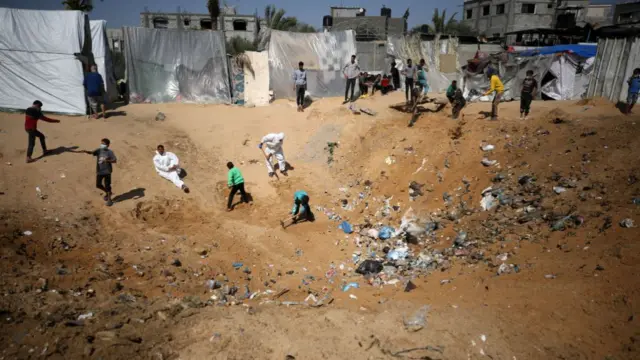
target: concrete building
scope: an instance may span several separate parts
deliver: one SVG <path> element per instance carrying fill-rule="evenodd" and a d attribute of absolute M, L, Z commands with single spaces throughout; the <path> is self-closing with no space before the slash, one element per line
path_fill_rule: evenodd
<path fill-rule="evenodd" d="M 209 14 L 171 13 L 144 12 L 140 14 L 140 21 L 141 27 L 160 29 L 176 29 L 195 30 L 212 29 L 213 25 Z M 235 8 L 231 7 L 225 7 L 222 12 L 218 22 L 218 30 L 224 31 L 226 39 L 228 40 L 234 37 L 240 37 L 252 42 L 257 38 L 259 27 L 257 16 L 253 15 L 241 15 L 236 13 Z"/>
<path fill-rule="evenodd" d="M 614 16 L 613 20 L 614 24 L 622 24 L 635 23 L 640 22 L 640 1 L 634 1 L 632 2 L 622 3 L 618 3 L 615 7 Z"/>
<path fill-rule="evenodd" d="M 464 2 L 463 21 L 479 34 L 489 37 L 503 37 L 505 33 L 523 30 L 536 29 L 566 29 L 584 25 L 588 23 L 602 25 L 610 24 L 612 20 L 611 5 L 589 5 L 589 0 L 469 0 Z"/>
<path fill-rule="evenodd" d="M 123 38 L 123 34 L 122 29 L 106 29 L 106 33 L 108 41 L 108 45 L 112 52 L 122 52 L 124 47 Z"/>
<path fill-rule="evenodd" d="M 386 40 L 388 35 L 395 35 L 399 36 L 405 34 L 407 30 L 407 19 L 403 17 L 401 18 L 395 18 L 391 17 L 391 9 L 384 7 L 380 10 L 380 16 L 370 16 L 366 15 L 366 9 L 359 7 L 331 7 L 330 15 L 323 18 L 323 28 L 328 31 L 351 30 L 355 30 L 357 41 L 367 41 Z"/>

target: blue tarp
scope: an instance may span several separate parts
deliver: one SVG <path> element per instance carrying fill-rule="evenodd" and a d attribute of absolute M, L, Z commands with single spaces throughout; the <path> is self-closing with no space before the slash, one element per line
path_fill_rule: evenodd
<path fill-rule="evenodd" d="M 581 57 L 586 58 L 596 57 L 597 48 L 597 44 L 591 45 L 557 45 L 553 46 L 541 47 L 536 49 L 532 49 L 520 52 L 519 55 L 525 57 L 541 55 L 548 55 L 558 53 L 568 52 L 573 53 Z"/>

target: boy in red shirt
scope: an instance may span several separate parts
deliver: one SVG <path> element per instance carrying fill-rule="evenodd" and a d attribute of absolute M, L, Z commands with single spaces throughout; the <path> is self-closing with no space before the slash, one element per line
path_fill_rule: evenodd
<path fill-rule="evenodd" d="M 43 156 L 46 156 L 49 152 L 46 147 L 45 136 L 37 130 L 37 121 L 41 120 L 52 123 L 58 123 L 61 121 L 48 118 L 42 114 L 41 109 L 43 103 L 36 99 L 31 107 L 27 108 L 25 114 L 25 130 L 28 134 L 28 145 L 26 162 L 29 163 L 33 162 L 32 156 L 35 145 L 35 138 L 38 137 L 43 151 Z"/>

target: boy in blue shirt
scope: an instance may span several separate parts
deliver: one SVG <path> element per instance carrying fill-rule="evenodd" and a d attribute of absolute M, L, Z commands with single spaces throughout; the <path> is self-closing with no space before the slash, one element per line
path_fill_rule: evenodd
<path fill-rule="evenodd" d="M 637 101 L 638 100 L 638 96 L 640 92 L 640 68 L 634 69 L 632 77 L 628 81 L 628 90 L 627 105 L 626 114 L 631 114 L 631 110 Z"/>
<path fill-rule="evenodd" d="M 294 217 L 293 223 L 296 223 L 301 220 L 304 219 L 308 221 L 313 221 L 314 218 L 309 205 L 309 197 L 307 193 L 303 190 L 299 190 L 294 193 L 294 204 L 291 213 Z"/>

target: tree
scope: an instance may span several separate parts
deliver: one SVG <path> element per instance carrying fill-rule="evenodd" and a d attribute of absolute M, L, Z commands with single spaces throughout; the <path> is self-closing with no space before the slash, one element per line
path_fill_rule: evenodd
<path fill-rule="evenodd" d="M 467 25 L 453 18 L 458 14 L 455 13 L 447 19 L 445 10 L 440 14 L 439 10 L 435 8 L 432 18 L 432 24 L 423 24 L 413 27 L 410 32 L 422 34 L 429 33 L 439 33 L 453 35 L 474 35 L 474 31 Z"/>
<path fill-rule="evenodd" d="M 274 30 L 288 31 L 292 31 L 298 24 L 298 20 L 294 17 L 285 17 L 285 9 L 276 9 L 275 5 L 267 5 L 265 8 L 265 19 L 267 27 Z"/>
<path fill-rule="evenodd" d="M 447 21 L 446 16 L 446 9 L 442 11 L 441 15 L 439 14 L 439 10 L 436 8 L 432 17 L 432 28 L 435 33 L 447 33 L 451 28 L 453 24 L 456 20 L 454 19 L 457 14 L 458 13 L 454 13 Z"/>
<path fill-rule="evenodd" d="M 291 31 L 299 32 L 304 33 L 312 33 L 317 32 L 317 29 L 310 25 L 302 22 L 298 22 L 297 26 L 293 29 Z"/>
<path fill-rule="evenodd" d="M 226 44 L 226 49 L 227 53 L 233 56 L 240 54 L 246 51 L 256 51 L 258 46 L 254 43 L 241 37 L 236 37 L 231 38 Z"/>
<path fill-rule="evenodd" d="M 220 14 L 221 10 L 220 9 L 220 5 L 218 0 L 208 0 L 207 3 L 207 8 L 208 8 L 212 23 L 212 30 L 218 30 L 218 21 Z"/>
<path fill-rule="evenodd" d="M 86 12 L 91 12 L 93 8 L 92 1 L 90 0 L 66 0 L 62 1 L 62 5 L 64 5 L 64 9 L 67 10 L 76 10 Z"/>

